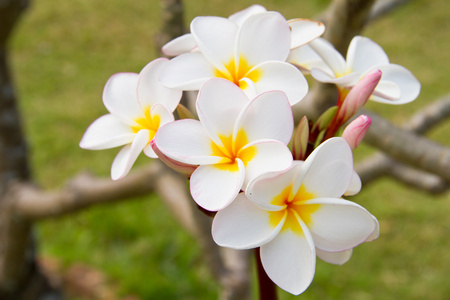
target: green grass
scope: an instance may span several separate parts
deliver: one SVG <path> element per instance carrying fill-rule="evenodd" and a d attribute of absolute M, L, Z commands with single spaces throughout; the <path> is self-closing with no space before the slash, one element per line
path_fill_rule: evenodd
<path fill-rule="evenodd" d="M 16 30 L 11 46 L 14 75 L 21 102 L 23 119 L 31 150 L 31 159 L 35 178 L 45 188 L 58 188 L 68 177 L 86 169 L 106 178 L 117 149 L 102 151 L 86 151 L 79 148 L 78 143 L 87 126 L 106 111 L 101 101 L 102 87 L 112 74 L 123 71 L 137 72 L 157 55 L 152 39 L 160 27 L 160 9 L 158 1 L 78 0 L 62 2 L 36 0 Z M 212 280 L 196 243 L 181 227 L 158 198 L 152 196 L 123 203 L 93 208 L 69 217 L 46 221 L 38 226 L 41 253 L 57 257 L 66 267 L 76 262 L 83 262 L 104 270 L 112 282 L 118 285 L 121 293 L 138 295 L 143 299 L 217 299 L 218 285 Z M 315 280 L 300 299 L 443 299 L 450 294 L 450 288 L 447 282 L 450 277 L 450 218 L 450 195 L 431 196 L 386 179 L 365 187 L 354 200 L 370 210 L 381 222 L 381 236 L 378 240 L 358 247 L 347 264 L 338 267 L 318 261 Z M 401 106 L 390 106 L 370 103 L 369 107 L 399 124 L 424 105 L 448 92 L 448 73 L 450 69 L 450 54 L 448 50 L 450 23 L 448 16 L 450 2 L 442 0 L 416 0 L 390 15 L 375 22 L 365 33 L 385 49 L 392 62 L 404 65 L 422 81 L 422 94 L 416 102 Z M 186 1 L 186 25 L 197 15 L 216 15 L 227 16 L 255 2 L 216 0 L 212 1 Z M 280 11 L 287 18 L 303 17 L 311 18 L 327 5 L 328 1 L 260 1 L 268 9 Z M 449 146 L 450 121 L 429 133 L 429 137 Z M 356 157 L 365 156 L 371 149 L 363 146 Z M 280 291 L 283 300 L 297 298 Z M 149 163 L 147 159 L 141 158 L 137 164 Z"/>

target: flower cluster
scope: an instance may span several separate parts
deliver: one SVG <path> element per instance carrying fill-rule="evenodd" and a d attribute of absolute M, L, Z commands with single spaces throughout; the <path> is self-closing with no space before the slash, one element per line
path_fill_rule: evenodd
<path fill-rule="evenodd" d="M 104 89 L 103 100 L 109 112 L 91 124 L 80 142 L 80 147 L 94 150 L 123 146 L 111 165 L 111 177 L 118 180 L 126 175 L 141 152 L 152 158 L 158 157 L 169 166 L 188 176 L 191 194 L 194 200 L 201 208 L 215 213 L 211 234 L 218 245 L 238 249 L 260 248 L 261 262 L 269 278 L 280 287 L 293 294 L 300 294 L 309 286 L 314 276 L 316 257 L 333 264 L 344 264 L 350 257 L 355 246 L 378 237 L 379 227 L 377 219 L 361 206 L 340 197 L 357 194 L 361 188 L 360 178 L 353 169 L 352 150 L 358 146 L 370 126 L 371 119 L 363 115 L 356 117 L 359 110 L 369 99 L 385 103 L 400 104 L 412 101 L 419 95 L 420 83 L 406 68 L 390 63 L 382 48 L 367 38 L 355 37 L 350 44 L 346 60 L 326 41 L 320 38 L 325 29 L 323 23 L 305 19 L 286 20 L 279 12 L 268 11 L 260 5 L 254 5 L 229 17 L 196 17 L 190 25 L 191 32 L 173 40 L 163 47 L 163 53 L 175 57 L 170 60 L 162 58 L 152 61 L 139 73 L 121 73 L 111 76 Z M 310 74 L 318 81 L 335 84 L 340 94 L 335 104 L 316 120 L 301 119 L 294 133 L 294 121 L 291 107 L 303 99 L 309 90 L 304 74 Z M 175 120 L 173 113 L 177 108 L 187 109 L 179 104 L 182 91 L 199 90 L 194 112 L 188 113 L 199 117 Z"/>

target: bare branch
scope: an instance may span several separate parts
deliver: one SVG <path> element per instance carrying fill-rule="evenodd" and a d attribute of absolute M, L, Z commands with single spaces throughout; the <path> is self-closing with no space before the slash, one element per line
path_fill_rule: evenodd
<path fill-rule="evenodd" d="M 423 108 L 417 113 L 402 127 L 408 130 L 410 130 L 418 134 L 422 134 L 424 133 L 439 123 L 445 120 L 450 118 L 450 95 L 446 95 L 427 106 Z"/>
<path fill-rule="evenodd" d="M 409 2 L 409 0 L 377 0 L 373 6 L 371 11 L 370 14 L 370 21 L 372 21 L 384 15 L 385 15 L 395 9 Z"/>
<path fill-rule="evenodd" d="M 355 167 L 363 182 L 368 183 L 384 175 L 390 175 L 408 185 L 433 193 L 439 193 L 443 192 L 449 188 L 448 182 L 436 175 L 406 166 L 393 160 L 383 153 L 379 152 L 374 155 L 358 163 Z M 450 117 L 450 94 L 442 98 L 423 108 L 408 121 L 402 127 L 416 133 L 422 134 Z"/>
<path fill-rule="evenodd" d="M 364 114 L 368 115 L 373 121 L 372 125 L 365 137 L 365 141 L 369 144 L 381 150 L 393 158 L 399 161 L 435 174 L 450 182 L 450 148 L 438 144 L 424 137 L 419 136 L 411 132 L 399 128 L 372 112 L 365 111 Z"/>

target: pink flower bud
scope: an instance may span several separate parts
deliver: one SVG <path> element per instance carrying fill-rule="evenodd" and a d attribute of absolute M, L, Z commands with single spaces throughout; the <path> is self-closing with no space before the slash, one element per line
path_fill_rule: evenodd
<path fill-rule="evenodd" d="M 364 115 L 361 115 L 358 117 L 349 124 L 344 130 L 342 136 L 349 144 L 352 150 L 354 150 L 360 143 L 364 137 L 370 126 L 372 121 L 371 120 L 368 116 Z"/>
<path fill-rule="evenodd" d="M 338 116 L 338 120 L 341 120 L 341 124 L 345 123 L 348 120 L 360 110 L 366 103 L 372 94 L 377 85 L 381 78 L 382 72 L 379 70 L 375 70 L 370 72 L 358 81 L 355 86 L 351 89 L 344 100 L 342 105 L 339 109 Z"/>
<path fill-rule="evenodd" d="M 150 144 L 152 148 L 155 153 L 163 163 L 165 163 L 167 166 L 180 173 L 189 177 L 198 166 L 181 163 L 170 158 L 166 156 L 158 149 L 154 140 L 153 139 L 150 143 Z"/>

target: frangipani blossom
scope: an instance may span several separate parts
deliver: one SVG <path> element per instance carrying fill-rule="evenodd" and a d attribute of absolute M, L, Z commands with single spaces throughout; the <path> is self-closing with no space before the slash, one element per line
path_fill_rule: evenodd
<path fill-rule="evenodd" d="M 140 73 L 119 73 L 112 76 L 106 84 L 103 93 L 103 101 L 105 106 L 110 113 L 99 118 L 88 127 L 80 143 L 81 148 L 93 150 L 100 150 L 125 145 L 118 153 L 112 164 L 111 175 L 113 180 L 120 179 L 126 175 L 139 155 L 143 151 L 148 157 L 157 158 L 149 143 L 154 137 L 159 127 L 174 120 L 173 112 L 180 101 L 182 92 L 166 88 L 159 83 L 158 78 L 160 71 L 169 61 L 164 58 L 160 58 L 149 63 Z"/>
<path fill-rule="evenodd" d="M 416 99 L 420 92 L 420 83 L 411 72 L 402 66 L 390 63 L 388 57 L 381 47 L 370 39 L 365 37 L 357 36 L 352 39 L 349 46 L 346 59 L 325 39 L 319 38 L 304 46 L 292 50 L 287 61 L 297 65 L 309 72 L 318 81 L 336 84 L 339 90 L 344 93 L 352 87 L 363 77 L 371 71 L 378 69 L 382 72 L 382 77 L 370 99 L 379 102 L 391 104 L 402 104 L 410 102 Z"/>
<path fill-rule="evenodd" d="M 311 284 L 315 271 L 316 255 L 326 261 L 337 264 L 342 264 L 350 258 L 352 248 L 378 236 L 378 222 L 369 212 L 359 205 L 340 198 L 351 184 L 353 173 L 352 150 L 343 138 L 331 138 L 319 146 L 305 161 L 295 161 L 288 170 L 263 174 L 250 182 L 245 192 L 240 194 L 230 205 L 217 213 L 212 224 L 212 235 L 218 245 L 238 249 L 246 249 L 259 247 L 262 264 L 269 278 L 281 288 L 293 294 L 300 294 Z"/>
<path fill-rule="evenodd" d="M 266 91 L 277 90 L 283 91 L 287 96 L 291 105 L 300 101 L 306 94 L 308 90 L 308 84 L 302 73 L 295 66 L 286 62 L 291 46 L 291 30 L 289 25 L 282 15 L 276 12 L 255 13 L 245 19 L 240 26 L 229 19 L 218 17 L 196 17 L 191 24 L 191 32 L 197 46 L 197 51 L 182 54 L 172 59 L 162 71 L 160 79 L 163 84 L 171 88 L 186 90 L 199 90 L 208 79 L 215 78 L 221 78 L 226 79 L 238 86 L 251 98 Z"/>
<path fill-rule="evenodd" d="M 293 49 L 308 43 L 323 34 L 325 27 L 323 23 L 316 21 L 306 19 L 302 19 L 294 19 L 287 21 L 291 29 L 291 49 Z M 187 52 L 198 51 L 196 40 L 191 33 L 187 33 L 169 42 L 165 45 L 162 48 L 163 53 L 169 56 L 177 56 Z M 266 8 L 260 5 L 256 4 L 231 15 L 228 19 L 240 26 L 246 19 L 255 14 L 267 12 Z"/>
<path fill-rule="evenodd" d="M 190 177 L 190 190 L 195 201 L 206 210 L 214 211 L 224 208 L 235 199 L 240 190 L 245 188 L 249 181 L 259 175 L 269 171 L 283 170 L 289 167 L 292 162 L 292 156 L 286 145 L 290 140 L 293 130 L 293 119 L 291 107 L 284 93 L 277 91 L 266 92 L 251 100 L 237 87 L 229 81 L 221 79 L 210 79 L 200 91 L 197 102 L 197 110 L 199 117 L 199 121 L 190 119 L 179 120 L 161 127 L 156 135 L 153 145 L 168 158 L 183 164 L 199 165 Z"/>

